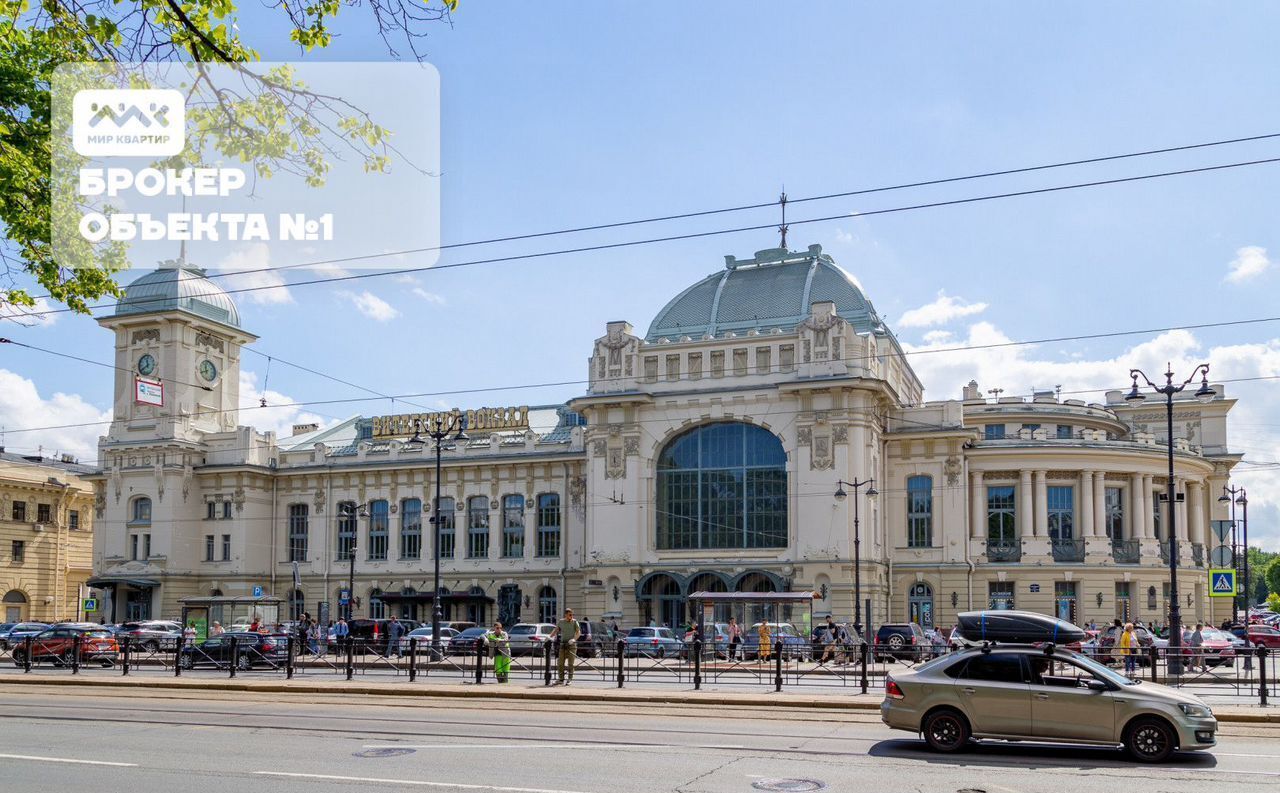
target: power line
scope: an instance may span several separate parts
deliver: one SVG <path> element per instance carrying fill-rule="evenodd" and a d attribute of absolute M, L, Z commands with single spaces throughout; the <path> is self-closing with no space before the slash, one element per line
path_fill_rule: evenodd
<path fill-rule="evenodd" d="M 618 249 L 661 243 L 727 235 L 776 228 L 775 222 L 651 238 L 473 260 L 446 264 L 326 277 L 293 282 L 285 285 L 290 287 L 345 282 L 517 261 L 524 261 L 558 256 Z M 1278 163 L 1279 157 L 1171 171 L 1039 188 L 833 215 L 789 221 L 788 226 L 801 225 L 961 205 L 1120 184 L 1185 175 Z M 282 284 L 252 286 L 187 295 L 192 298 L 245 293 L 282 288 Z M 23 317 L 38 317 L 71 312 L 70 307 L 25 313 Z M 157 297 L 131 300 L 133 306 L 166 302 L 168 298 Z M 117 304 L 99 304 L 91 307 L 91 311 L 113 307 Z M 312 264 L 339 263 L 349 261 L 349 257 Z M 397 255 L 416 252 L 411 250 L 392 252 Z"/>
<path fill-rule="evenodd" d="M 780 205 L 780 200 L 681 213 L 498 237 L 397 251 L 353 256 L 288 265 L 218 273 L 206 277 L 211 279 L 274 271 L 300 269 L 411 254 L 444 251 L 484 245 L 604 230 L 768 208 Z M 1280 132 L 1249 136 L 1044 164 L 845 191 L 798 198 L 787 198 L 787 203 L 804 203 L 888 192 L 1093 164 L 1280 138 Z M 49 299 L 53 295 L 41 295 Z"/>

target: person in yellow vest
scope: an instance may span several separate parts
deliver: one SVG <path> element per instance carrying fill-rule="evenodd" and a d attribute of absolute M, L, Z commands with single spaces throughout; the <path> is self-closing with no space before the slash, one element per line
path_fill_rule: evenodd
<path fill-rule="evenodd" d="M 1122 655 L 1126 674 L 1132 674 L 1135 670 L 1140 644 L 1132 623 L 1126 623 L 1117 642 L 1120 654 Z"/>

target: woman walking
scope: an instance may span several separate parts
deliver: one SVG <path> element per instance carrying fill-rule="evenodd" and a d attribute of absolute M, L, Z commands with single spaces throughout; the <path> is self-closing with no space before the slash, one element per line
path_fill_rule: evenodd
<path fill-rule="evenodd" d="M 736 617 L 730 617 L 728 624 L 727 631 L 729 639 L 729 660 L 734 661 L 738 659 L 740 648 L 743 642 L 743 632 L 741 627 L 736 621 Z"/>
<path fill-rule="evenodd" d="M 758 629 L 759 644 L 758 659 L 761 661 L 768 661 L 772 654 L 770 625 L 766 622 L 761 622 Z"/>
<path fill-rule="evenodd" d="M 1131 674 L 1135 671 L 1139 646 L 1139 641 L 1135 632 L 1133 623 L 1126 623 L 1118 640 L 1118 646 L 1124 660 L 1124 666 L 1126 674 Z"/>
<path fill-rule="evenodd" d="M 492 649 L 494 662 L 494 671 L 495 679 L 500 683 L 507 683 L 511 664 L 509 636 L 504 630 L 501 622 L 495 622 L 492 628 L 485 636 L 486 641 Z"/>

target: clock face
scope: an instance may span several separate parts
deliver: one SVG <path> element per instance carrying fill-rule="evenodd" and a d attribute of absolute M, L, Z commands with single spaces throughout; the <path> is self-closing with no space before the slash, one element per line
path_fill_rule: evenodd
<path fill-rule="evenodd" d="M 207 359 L 202 361 L 199 367 L 199 372 L 202 378 L 209 382 L 211 382 L 216 379 L 218 372 L 217 368 L 212 361 Z"/>
<path fill-rule="evenodd" d="M 153 356 L 149 354 L 144 354 L 139 359 L 137 363 L 137 370 L 141 375 L 148 376 L 154 373 L 156 369 L 156 362 Z"/>

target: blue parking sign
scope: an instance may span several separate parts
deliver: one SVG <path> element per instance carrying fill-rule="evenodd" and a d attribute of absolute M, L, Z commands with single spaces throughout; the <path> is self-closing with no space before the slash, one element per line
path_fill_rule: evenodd
<path fill-rule="evenodd" d="M 260 585 L 254 585 L 252 596 L 256 598 L 260 598 L 263 597 L 263 587 Z"/>

